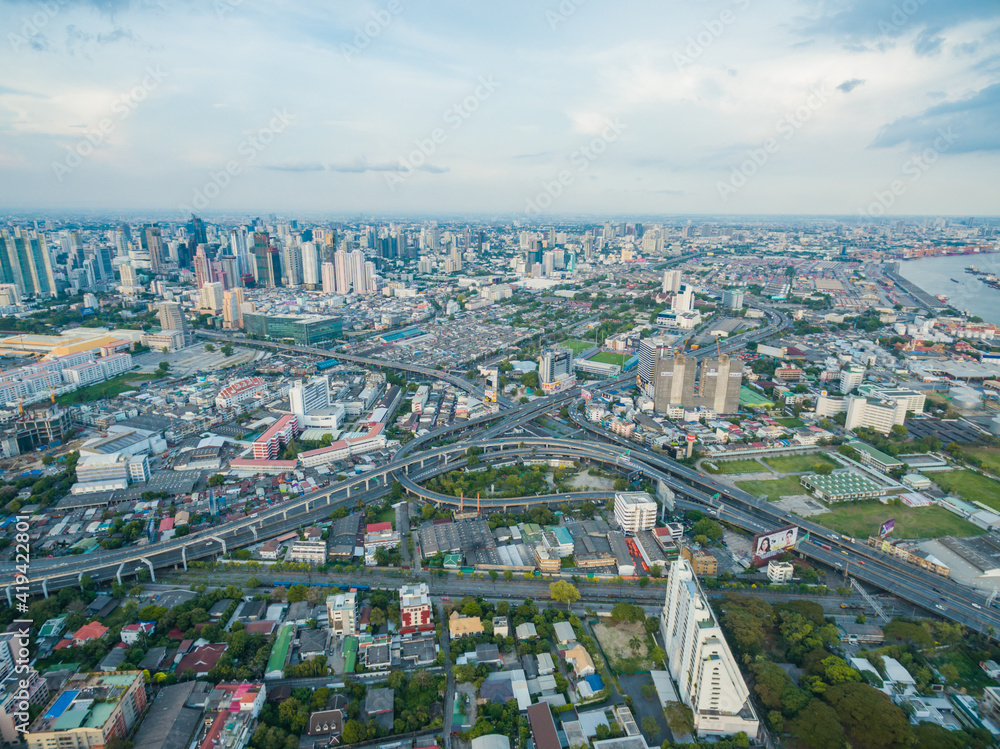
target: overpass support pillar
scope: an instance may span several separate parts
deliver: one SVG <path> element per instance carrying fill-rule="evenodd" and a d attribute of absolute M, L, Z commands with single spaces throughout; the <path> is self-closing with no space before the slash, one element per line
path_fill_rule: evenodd
<path fill-rule="evenodd" d="M 44 597 L 46 600 L 49 596 L 47 588 L 47 579 L 43 578 L 42 581 L 42 589 Z"/>
<path fill-rule="evenodd" d="M 182 562 L 184 571 L 187 571 L 186 550 L 186 545 L 181 547 L 182 558 Z"/>
<path fill-rule="evenodd" d="M 287 509 L 283 511 L 283 520 L 287 521 Z"/>
<path fill-rule="evenodd" d="M 124 561 L 119 566 L 119 567 L 116 573 L 116 578 L 119 585 L 123 585 L 122 581 L 121 574 L 124 567 Z"/>
<path fill-rule="evenodd" d="M 150 572 L 151 581 L 155 583 L 155 575 L 154 568 L 151 562 L 148 558 L 142 558 L 139 560 L 146 564 Z"/>
<path fill-rule="evenodd" d="M 365 481 L 365 490 L 368 491 L 370 487 L 370 480 L 366 478 Z"/>
<path fill-rule="evenodd" d="M 311 509 L 312 500 L 307 500 L 305 504 L 306 512 L 308 513 Z"/>
<path fill-rule="evenodd" d="M 220 543 L 222 550 L 223 555 L 227 554 L 227 547 L 225 541 L 219 536 L 212 536 L 211 539 L 216 541 Z"/>
<path fill-rule="evenodd" d="M 351 486 L 348 486 L 346 490 L 346 497 L 349 498 L 350 498 L 351 494 Z"/>
<path fill-rule="evenodd" d="M 13 607 L 13 599 L 11 590 L 11 586 L 6 586 L 5 591 L 8 604 L 9 607 Z"/>
<path fill-rule="evenodd" d="M 249 526 L 249 529 L 251 532 L 255 541 L 259 540 L 258 539 L 258 535 L 255 527 L 253 526 Z"/>

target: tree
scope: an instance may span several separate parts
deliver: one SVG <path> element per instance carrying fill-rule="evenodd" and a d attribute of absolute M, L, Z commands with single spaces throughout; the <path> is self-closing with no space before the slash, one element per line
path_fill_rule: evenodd
<path fill-rule="evenodd" d="M 803 710 L 791 721 L 786 726 L 788 730 L 807 746 L 813 749 L 842 749 L 845 744 L 844 730 L 839 721 L 836 711 L 831 707 L 817 698 L 813 698 Z"/>
<path fill-rule="evenodd" d="M 369 621 L 373 631 L 377 632 L 386 623 L 386 615 L 382 608 L 372 608 L 370 615 Z"/>
<path fill-rule="evenodd" d="M 627 491 L 629 488 L 629 484 L 626 478 L 617 478 L 613 483 L 613 488 L 615 492 Z"/>
<path fill-rule="evenodd" d="M 550 597 L 554 600 L 561 603 L 570 604 L 581 599 L 579 590 L 575 586 L 568 582 L 561 580 L 551 583 L 549 586 Z"/>
<path fill-rule="evenodd" d="M 288 590 L 286 599 L 288 603 L 293 603 L 303 601 L 305 601 L 308 595 L 308 590 L 307 586 L 300 584 L 293 584 Z"/>
<path fill-rule="evenodd" d="M 212 487 L 216 487 L 221 485 L 225 483 L 225 477 L 221 474 L 215 474 L 209 478 L 207 482 L 207 486 Z"/>
<path fill-rule="evenodd" d="M 854 749 L 888 749 L 909 744 L 912 738 L 912 730 L 905 714 L 883 693 L 866 684 L 855 682 L 833 685 L 825 691 L 824 698 L 836 712 Z"/>
<path fill-rule="evenodd" d="M 221 346 L 220 350 L 226 358 L 233 354 L 233 346 L 227 343 Z"/>
<path fill-rule="evenodd" d="M 169 362 L 165 361 L 161 361 L 158 365 L 157 369 L 160 376 L 164 376 L 170 368 Z"/>
<path fill-rule="evenodd" d="M 642 718 L 641 723 L 642 731 L 651 739 L 659 733 L 660 729 L 659 724 L 653 716 L 647 715 Z"/>
<path fill-rule="evenodd" d="M 347 744 L 359 742 L 367 740 L 368 736 L 367 728 L 365 724 L 357 720 L 348 720 L 344 723 L 342 737 L 343 741 Z"/>
<path fill-rule="evenodd" d="M 512 571 L 510 570 L 505 570 L 503 574 L 505 581 L 510 582 L 512 581 L 514 576 Z"/>
<path fill-rule="evenodd" d="M 951 663 L 944 663 L 939 669 L 940 674 L 947 682 L 952 683 L 959 681 L 960 675 L 958 669 Z"/>
<path fill-rule="evenodd" d="M 692 733 L 694 729 L 694 719 L 692 709 L 680 702 L 668 702 L 664 707 L 664 714 L 671 732 L 676 737 Z"/>
<path fill-rule="evenodd" d="M 215 351 L 215 346 L 211 343 L 206 343 L 204 347 L 206 352 L 210 353 Z"/>

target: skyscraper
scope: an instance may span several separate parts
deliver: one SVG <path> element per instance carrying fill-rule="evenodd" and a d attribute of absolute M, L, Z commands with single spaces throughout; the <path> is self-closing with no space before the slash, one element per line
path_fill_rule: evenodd
<path fill-rule="evenodd" d="M 660 618 L 660 630 L 665 646 L 670 674 L 677 686 L 681 701 L 693 710 L 694 728 L 698 736 L 728 736 L 742 731 L 755 737 L 759 727 L 747 686 L 719 625 L 688 561 L 676 560 L 670 565 L 664 606 Z"/>
<path fill-rule="evenodd" d="M 243 326 L 243 321 L 242 306 L 244 302 L 244 292 L 243 288 L 240 287 L 224 292 L 222 309 L 223 315 L 223 325 L 224 329 L 235 330 L 240 330 Z"/>
<path fill-rule="evenodd" d="M 680 289 L 675 295 L 671 303 L 671 310 L 675 312 L 688 312 L 693 310 L 694 306 L 694 288 L 687 284 L 681 284 Z"/>
<path fill-rule="evenodd" d="M 303 242 L 300 246 L 302 270 L 302 282 L 308 289 L 316 289 L 321 283 L 321 275 L 318 249 L 314 242 Z"/>
<path fill-rule="evenodd" d="M 139 290 L 139 285 L 136 277 L 135 270 L 129 262 L 121 263 L 118 267 L 121 279 L 121 292 L 128 295 L 135 295 Z"/>
<path fill-rule="evenodd" d="M 743 363 L 739 360 L 734 360 L 726 354 L 722 354 L 715 358 L 702 361 L 699 382 L 699 392 L 696 404 L 706 408 L 710 408 L 719 414 L 730 414 L 738 411 L 743 372 Z"/>
<path fill-rule="evenodd" d="M 637 353 L 639 360 L 637 373 L 644 382 L 649 383 L 653 378 L 655 362 L 662 356 L 668 354 L 674 338 L 653 337 L 640 339 Z"/>
<path fill-rule="evenodd" d="M 185 330 L 185 322 L 180 303 L 174 302 L 160 302 L 157 307 L 158 313 L 158 319 L 162 330 Z"/>
<path fill-rule="evenodd" d="M 336 294 L 341 295 L 349 295 L 352 282 L 349 259 L 349 254 L 346 250 L 340 249 L 335 254 L 335 266 Z"/>
<path fill-rule="evenodd" d="M 245 227 L 238 227 L 230 232 L 230 254 L 234 255 L 237 259 L 239 272 L 241 276 L 252 276 L 254 273 L 254 269 L 250 251 L 250 241 L 248 232 Z"/>
<path fill-rule="evenodd" d="M 703 360 L 700 365 L 696 359 L 687 358 L 682 354 L 677 354 L 672 357 L 661 357 L 655 361 L 653 378 L 654 396 L 654 410 L 658 413 L 666 413 L 670 407 L 697 408 L 711 409 L 719 414 L 737 413 L 740 390 L 742 384 L 743 366 L 741 361 L 731 359 L 727 354 L 721 354 L 716 358 Z"/>
<path fill-rule="evenodd" d="M 337 293 L 337 281 L 334 263 L 329 262 L 322 263 L 322 289 L 324 293 Z"/>
<path fill-rule="evenodd" d="M 20 294 L 42 297 L 54 297 L 59 295 L 52 269 L 52 263 L 44 237 L 33 230 L 24 230 L 16 227 L 11 231 L 4 229 L 2 233 L 3 243 L 0 253 L 0 282 L 15 284 Z"/>
<path fill-rule="evenodd" d="M 662 282 L 662 293 L 675 293 L 680 290 L 682 281 L 682 271 L 678 270 L 664 270 Z"/>
<path fill-rule="evenodd" d="M 199 244 L 193 259 L 196 282 L 196 288 L 201 289 L 211 278 L 208 258 L 205 253 L 205 244 Z"/>
<path fill-rule="evenodd" d="M 199 309 L 211 311 L 214 314 L 222 311 L 225 291 L 223 284 L 219 282 L 207 282 L 201 288 L 199 298 Z"/>
<path fill-rule="evenodd" d="M 573 371 L 573 352 L 565 348 L 554 348 L 546 351 L 539 357 L 539 378 L 542 383 L 554 382 L 562 375 L 571 375 Z"/>
<path fill-rule="evenodd" d="M 155 226 L 147 226 L 141 236 L 142 248 L 149 254 L 150 269 L 154 274 L 162 272 L 165 261 L 165 253 L 160 229 Z"/>
<path fill-rule="evenodd" d="M 303 264 L 300 246 L 289 241 L 283 247 L 282 257 L 284 262 L 283 280 L 285 286 L 294 287 L 299 286 L 302 282 L 303 268 Z"/>
<path fill-rule="evenodd" d="M 365 255 L 359 248 L 350 252 L 350 276 L 355 294 L 368 294 L 365 277 Z"/>
<path fill-rule="evenodd" d="M 653 371 L 654 401 L 654 408 L 657 413 L 666 413 L 669 406 L 680 406 L 689 405 L 694 393 L 697 360 L 690 359 L 679 353 L 672 357 L 662 357 L 657 359 Z"/>

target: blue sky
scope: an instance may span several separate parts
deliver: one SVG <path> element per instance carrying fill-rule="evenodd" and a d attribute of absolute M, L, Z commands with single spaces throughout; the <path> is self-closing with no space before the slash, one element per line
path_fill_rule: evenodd
<path fill-rule="evenodd" d="M 399 0 L 365 3 L 324 2 L 57 0 L 30 2 L 6 0 L 0 7 L 6 38 L 0 42 L 0 202 L 4 209 L 174 210 L 193 204 L 206 213 L 236 211 L 407 213 L 795 213 L 859 214 L 880 201 L 886 214 L 995 214 L 1000 122 L 1000 5 L 992 1 L 898 0 L 767 0 L 495 2 Z"/>

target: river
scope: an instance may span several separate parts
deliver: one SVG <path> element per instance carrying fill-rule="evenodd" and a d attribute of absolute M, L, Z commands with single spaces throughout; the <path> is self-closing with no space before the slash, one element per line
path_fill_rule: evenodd
<path fill-rule="evenodd" d="M 1000 325 L 1000 289 L 992 289 L 974 276 L 965 272 L 965 267 L 972 266 L 1000 277 L 1000 253 L 925 258 L 899 262 L 899 274 L 933 296 L 942 295 L 948 297 L 948 303 L 959 310 L 968 310 L 970 314 L 982 317 L 985 321 Z"/>

